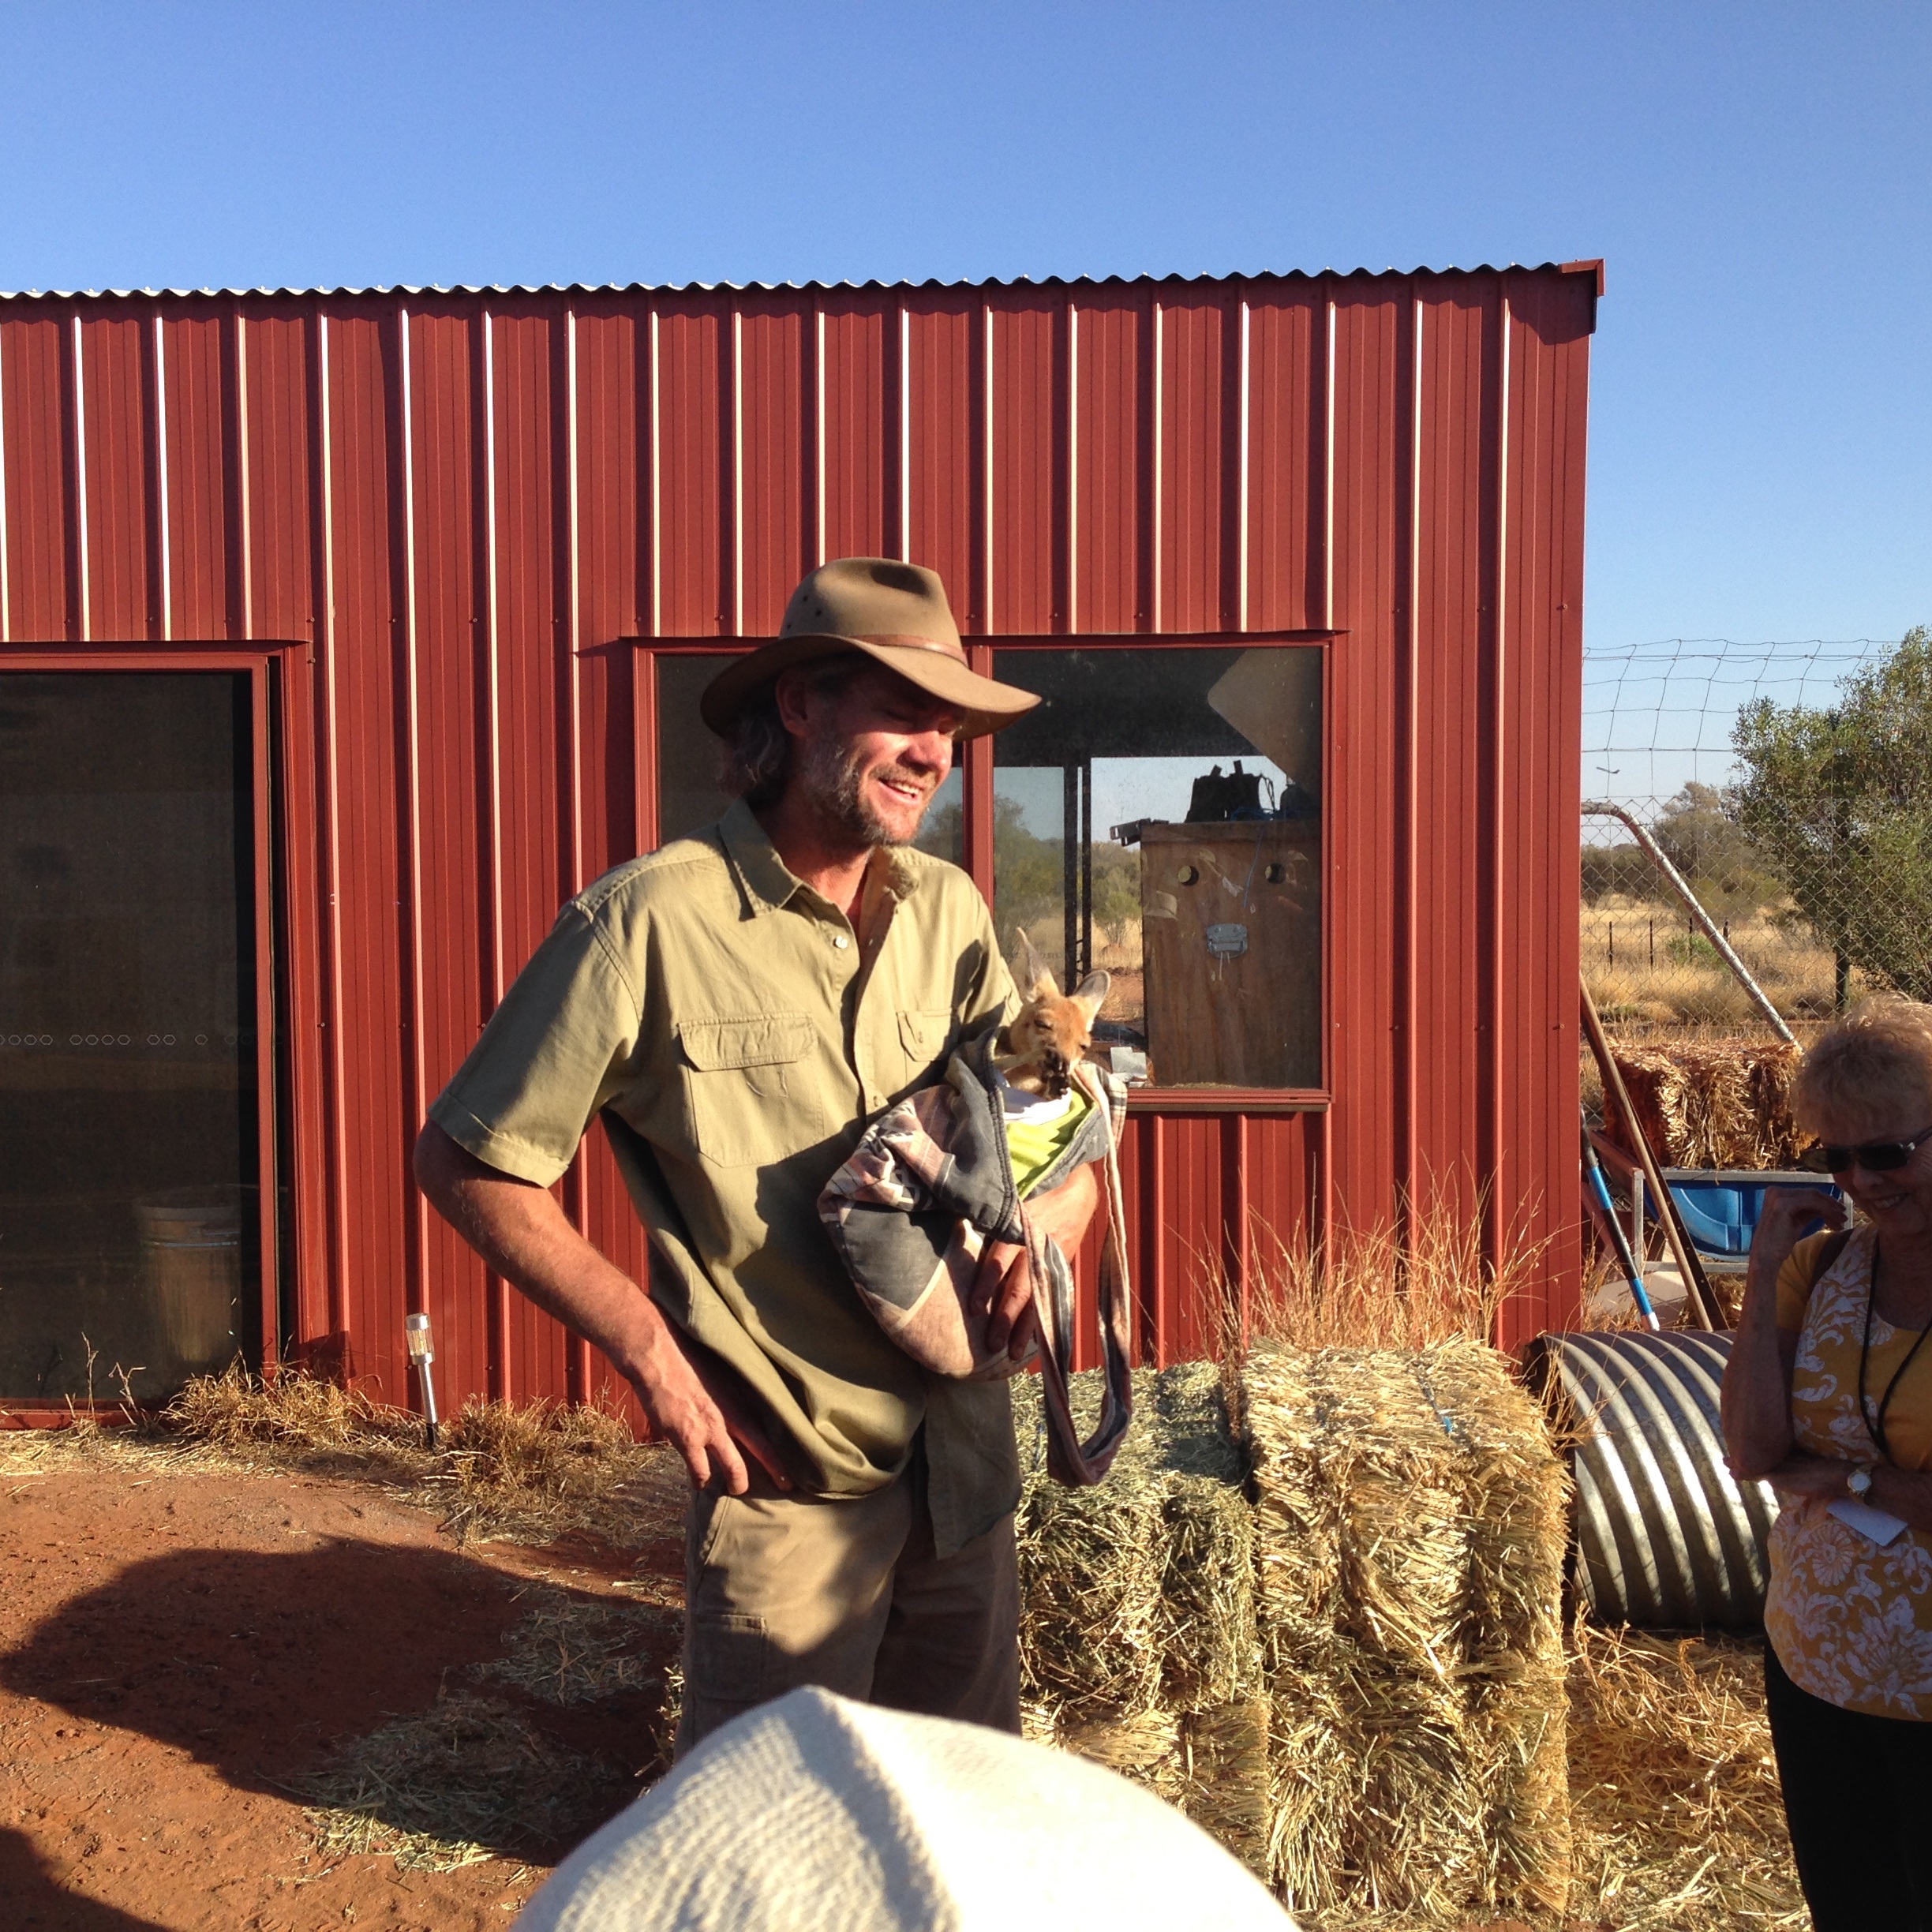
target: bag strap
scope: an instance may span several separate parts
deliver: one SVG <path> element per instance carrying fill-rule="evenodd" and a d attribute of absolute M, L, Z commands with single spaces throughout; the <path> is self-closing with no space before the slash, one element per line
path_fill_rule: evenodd
<path fill-rule="evenodd" d="M 1808 1295 L 1840 1257 L 1852 1236 L 1852 1230 L 1846 1227 L 1831 1234 L 1818 1252 L 1812 1274 L 1807 1290 Z"/>
<path fill-rule="evenodd" d="M 1054 1479 L 1069 1487 L 1095 1485 L 1106 1476 L 1133 1417 L 1133 1393 L 1129 1348 L 1131 1294 L 1128 1267 L 1124 1199 L 1118 1160 L 1118 1121 L 1111 1095 L 1099 1080 L 1080 1082 L 1101 1112 L 1106 1128 L 1106 1151 L 1101 1165 L 1106 1226 L 1101 1261 L 1098 1297 L 1104 1372 L 1102 1412 L 1092 1434 L 1083 1443 L 1071 1411 L 1067 1378 L 1073 1346 L 1074 1294 L 1071 1267 L 1055 1241 L 1039 1234 L 1023 1208 L 1020 1215 L 1026 1232 L 1039 1331 L 1043 1404 L 1048 1427 L 1048 1470 Z"/>

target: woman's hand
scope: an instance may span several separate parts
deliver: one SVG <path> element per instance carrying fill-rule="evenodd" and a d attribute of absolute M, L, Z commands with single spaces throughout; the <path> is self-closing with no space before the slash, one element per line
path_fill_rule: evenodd
<path fill-rule="evenodd" d="M 1842 1201 L 1817 1188 L 1773 1187 L 1766 1191 L 1750 1252 L 1750 1271 L 1753 1286 L 1767 1281 L 1773 1294 L 1778 1274 L 1810 1223 L 1821 1219 L 1834 1231 L 1846 1224 L 1846 1210 Z"/>
<path fill-rule="evenodd" d="M 1793 1501 L 1805 1500 L 1829 1501 L 1848 1496 L 1847 1481 L 1854 1466 L 1844 1459 L 1800 1453 L 1792 1455 L 1764 1477 L 1784 1500 Z"/>
<path fill-rule="evenodd" d="M 1777 1482 L 1777 1473 L 1793 1462 L 1789 1397 L 1799 1333 L 1777 1326 L 1777 1289 L 1779 1274 L 1809 1222 L 1821 1219 L 1833 1229 L 1844 1224 L 1846 1211 L 1839 1200 L 1817 1189 L 1773 1188 L 1767 1190 L 1750 1251 L 1743 1307 L 1721 1383 L 1721 1417 L 1729 1466 L 1739 1480 L 1762 1479 Z"/>

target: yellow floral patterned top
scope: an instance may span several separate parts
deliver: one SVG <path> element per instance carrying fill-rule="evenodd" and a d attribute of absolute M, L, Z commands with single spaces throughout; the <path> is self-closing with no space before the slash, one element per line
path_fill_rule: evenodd
<path fill-rule="evenodd" d="M 1932 1534 L 1908 1529 L 1883 1548 L 1831 1515 L 1827 1501 L 1808 1499 L 1784 1503 L 1771 1533 L 1765 1631 L 1777 1657 L 1793 1681 L 1816 1696 L 1846 1709 L 1910 1720 L 1932 1720 Z M 1800 1331 L 1792 1386 L 1792 1420 L 1798 1449 L 1857 1462 L 1881 1459 L 1859 1410 L 1859 1361 L 1872 1282 L 1872 1230 L 1859 1228 L 1815 1284 L 1810 1279 L 1826 1234 L 1800 1241 L 1781 1271 L 1777 1286 L 1779 1327 Z M 1884 1421 L 1893 1462 L 1917 1471 L 1932 1466 L 1932 1340 L 1927 1342 L 1893 1394 Z M 1866 1400 L 1873 1415 L 1918 1336 L 1873 1314 L 1866 1377 Z"/>

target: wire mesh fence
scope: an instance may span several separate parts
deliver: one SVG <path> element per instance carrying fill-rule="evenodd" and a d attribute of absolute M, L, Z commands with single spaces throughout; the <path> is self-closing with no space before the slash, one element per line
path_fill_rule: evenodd
<path fill-rule="evenodd" d="M 1932 998 L 1932 638 L 1921 628 L 1900 639 L 1748 644 L 1724 640 L 1672 640 L 1593 653 L 1586 662 L 1582 942 L 1584 975 L 1608 1029 L 1625 1040 L 1767 1039 L 1777 1036 L 1772 1012 L 1799 1039 L 1869 989 Z"/>

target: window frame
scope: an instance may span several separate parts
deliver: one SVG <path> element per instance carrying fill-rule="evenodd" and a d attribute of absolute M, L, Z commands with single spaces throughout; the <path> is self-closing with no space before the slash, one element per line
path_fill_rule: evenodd
<path fill-rule="evenodd" d="M 1128 1089 L 1129 1111 L 1164 1115 L 1323 1113 L 1332 1099 L 1335 831 L 1333 825 L 1333 645 L 1341 632 L 1321 630 L 1260 632 L 1033 634 L 964 638 L 969 668 L 990 679 L 996 653 L 1278 648 L 1320 651 L 1321 702 L 1320 1084 L 1299 1088 L 1136 1085 Z M 639 850 L 650 852 L 660 843 L 658 657 L 710 656 L 723 662 L 769 641 L 759 638 L 632 638 L 635 719 L 635 807 Z M 963 811 L 963 866 L 990 908 L 994 893 L 994 734 L 968 739 L 960 749 Z"/>

